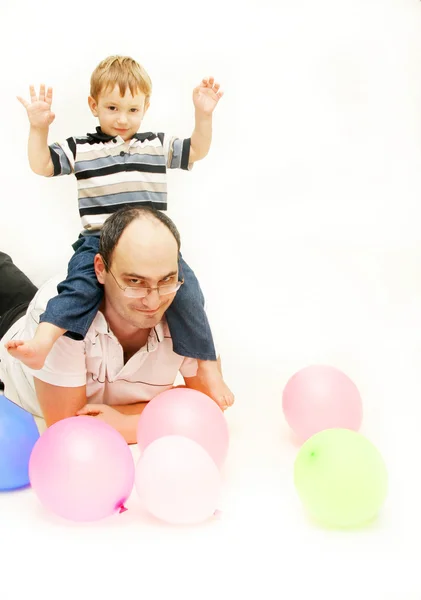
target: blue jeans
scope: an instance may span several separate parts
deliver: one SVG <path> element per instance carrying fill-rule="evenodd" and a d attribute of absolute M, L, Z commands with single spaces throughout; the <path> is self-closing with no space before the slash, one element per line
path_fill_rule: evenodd
<path fill-rule="evenodd" d="M 94 235 L 80 238 L 74 245 L 75 252 L 69 263 L 67 278 L 57 286 L 59 294 L 48 301 L 45 313 L 41 314 L 40 322 L 48 322 L 66 330 L 65 335 L 73 339 L 83 340 L 97 313 L 103 297 L 103 287 L 97 280 L 94 268 L 94 258 L 99 249 L 99 237 Z M 204 297 L 195 274 L 179 255 L 179 275 L 185 282 L 178 291 L 172 303 L 165 313 L 172 339 L 174 352 L 180 355 L 201 360 L 216 360 L 216 354 L 210 327 L 204 307 Z"/>

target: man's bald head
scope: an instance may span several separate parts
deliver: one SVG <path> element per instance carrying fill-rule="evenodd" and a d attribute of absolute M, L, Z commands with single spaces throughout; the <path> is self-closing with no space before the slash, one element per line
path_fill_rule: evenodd
<path fill-rule="evenodd" d="M 148 280 L 164 277 L 178 269 L 178 247 L 176 239 L 167 226 L 157 219 L 142 215 L 134 220 L 124 229 L 112 254 L 109 268 L 119 273 L 125 273 L 135 275 L 137 279 Z"/>
<path fill-rule="evenodd" d="M 101 232 L 99 249 L 99 253 L 103 258 L 107 270 L 111 265 L 115 249 L 119 244 L 119 250 L 130 251 L 130 246 L 137 247 L 138 250 L 148 252 L 148 246 L 153 254 L 162 243 L 169 244 L 171 240 L 176 243 L 177 255 L 180 250 L 180 235 L 173 221 L 163 213 L 150 207 L 140 207 L 136 208 L 124 207 L 109 217 L 105 222 Z"/>

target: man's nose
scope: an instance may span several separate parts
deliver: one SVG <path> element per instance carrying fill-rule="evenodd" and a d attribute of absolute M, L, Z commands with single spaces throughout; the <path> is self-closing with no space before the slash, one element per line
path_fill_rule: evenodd
<path fill-rule="evenodd" d="M 147 305 L 147 309 L 151 310 L 155 310 L 159 307 L 160 303 L 160 296 L 158 290 L 154 289 L 150 290 L 147 296 L 143 298 L 143 302 L 146 307 Z"/>

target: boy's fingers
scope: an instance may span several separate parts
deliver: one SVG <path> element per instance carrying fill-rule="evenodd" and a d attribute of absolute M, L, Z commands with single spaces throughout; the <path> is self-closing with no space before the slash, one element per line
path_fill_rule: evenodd
<path fill-rule="evenodd" d="M 26 100 L 19 96 L 17 96 L 18 101 L 26 108 L 30 105 L 29 104 Z"/>
<path fill-rule="evenodd" d="M 29 89 L 30 93 L 31 102 L 35 102 L 37 101 L 37 97 L 35 91 L 35 89 L 33 85 L 30 85 Z"/>

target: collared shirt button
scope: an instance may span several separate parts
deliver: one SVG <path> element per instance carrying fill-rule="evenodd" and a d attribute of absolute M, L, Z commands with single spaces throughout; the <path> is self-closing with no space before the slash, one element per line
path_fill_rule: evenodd
<path fill-rule="evenodd" d="M 122 150 L 120 153 L 120 156 L 124 156 L 125 154 L 124 150 L 123 152 Z"/>

